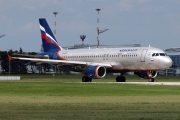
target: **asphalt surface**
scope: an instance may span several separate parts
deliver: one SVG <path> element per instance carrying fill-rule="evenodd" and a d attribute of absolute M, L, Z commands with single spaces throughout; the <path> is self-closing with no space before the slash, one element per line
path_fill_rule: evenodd
<path fill-rule="evenodd" d="M 180 86 L 180 82 L 91 82 L 89 83 L 96 84 L 133 84 L 146 85 L 169 85 L 176 86 Z M 86 82 L 78 82 L 81 83 L 88 83 Z"/>
<path fill-rule="evenodd" d="M 119 84 L 134 84 L 147 85 L 173 85 L 174 86 L 175 85 L 180 86 L 180 82 L 126 82 L 122 83 Z"/>

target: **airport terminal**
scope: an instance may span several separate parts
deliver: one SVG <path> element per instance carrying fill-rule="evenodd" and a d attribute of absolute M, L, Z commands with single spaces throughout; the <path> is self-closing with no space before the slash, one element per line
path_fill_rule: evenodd
<path fill-rule="evenodd" d="M 180 68 L 180 55 L 170 55 L 170 56 L 173 61 L 172 69 L 173 68 Z"/>
<path fill-rule="evenodd" d="M 173 62 L 173 65 L 171 66 L 172 67 L 164 71 L 166 72 L 162 73 L 163 76 L 163 74 L 166 75 L 170 75 L 179 76 L 180 74 L 180 55 L 170 55 L 169 53 L 169 55 Z M 161 70 L 159 73 L 162 72 Z"/>

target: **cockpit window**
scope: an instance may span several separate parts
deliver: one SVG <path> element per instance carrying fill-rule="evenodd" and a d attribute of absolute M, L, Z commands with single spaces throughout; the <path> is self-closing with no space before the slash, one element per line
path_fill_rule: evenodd
<path fill-rule="evenodd" d="M 159 53 L 156 53 L 156 56 L 159 56 Z"/>
<path fill-rule="evenodd" d="M 160 53 L 160 56 L 166 56 L 165 53 Z"/>
<path fill-rule="evenodd" d="M 165 53 L 154 53 L 152 54 L 153 58 L 155 56 L 167 56 L 167 54 Z"/>

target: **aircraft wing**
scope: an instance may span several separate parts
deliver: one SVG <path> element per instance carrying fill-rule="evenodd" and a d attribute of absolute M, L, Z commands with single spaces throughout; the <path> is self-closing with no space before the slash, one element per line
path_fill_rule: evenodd
<path fill-rule="evenodd" d="M 15 57 L 22 57 L 31 58 L 35 58 L 48 59 L 48 57 L 46 56 L 40 56 L 27 54 L 23 54 L 13 53 L 12 56 Z"/>
<path fill-rule="evenodd" d="M 25 60 L 35 62 L 38 64 L 47 63 L 48 64 L 63 65 L 87 65 L 85 66 L 98 65 L 103 66 L 107 68 L 112 67 L 112 65 L 108 63 L 102 63 L 88 62 L 74 61 L 59 60 L 47 59 L 43 59 L 33 58 L 29 58 L 15 57 L 11 57 L 14 59 Z"/>

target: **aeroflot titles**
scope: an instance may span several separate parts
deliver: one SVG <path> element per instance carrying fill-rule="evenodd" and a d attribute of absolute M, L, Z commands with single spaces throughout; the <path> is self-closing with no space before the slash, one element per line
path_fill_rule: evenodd
<path fill-rule="evenodd" d="M 138 50 L 139 49 L 121 49 L 120 52 L 134 52 Z"/>

